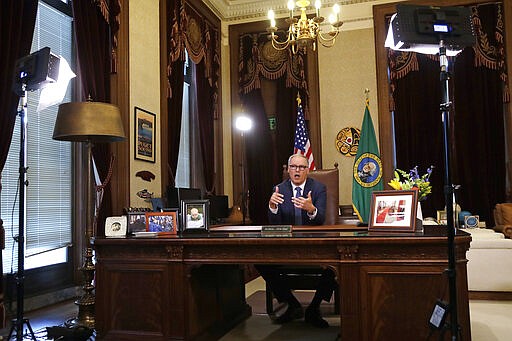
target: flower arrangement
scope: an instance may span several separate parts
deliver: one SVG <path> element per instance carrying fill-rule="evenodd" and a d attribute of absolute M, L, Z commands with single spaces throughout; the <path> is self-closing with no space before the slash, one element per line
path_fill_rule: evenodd
<path fill-rule="evenodd" d="M 398 190 L 408 190 L 418 188 L 418 200 L 424 200 L 431 192 L 432 187 L 429 180 L 431 174 L 434 166 L 429 167 L 426 173 L 420 176 L 418 172 L 418 166 L 416 166 L 408 172 L 398 169 L 394 170 L 394 178 L 388 183 L 393 189 Z"/>

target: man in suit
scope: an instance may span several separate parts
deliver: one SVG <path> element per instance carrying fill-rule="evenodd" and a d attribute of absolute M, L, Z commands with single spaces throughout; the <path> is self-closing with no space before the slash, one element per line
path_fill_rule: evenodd
<path fill-rule="evenodd" d="M 305 225 L 322 225 L 325 219 L 326 201 L 326 186 L 320 182 L 308 177 L 309 169 L 308 159 L 300 154 L 292 154 L 288 160 L 288 170 L 289 178 L 275 187 L 269 201 L 269 223 L 274 224 Z M 279 275 L 279 267 L 274 265 L 255 265 L 256 268 L 264 279 L 278 301 L 287 303 L 288 307 L 284 313 L 273 321 L 280 324 L 304 317 L 305 321 L 316 327 L 325 328 L 329 326 L 327 321 L 322 318 L 320 312 L 320 304 L 322 300 L 329 301 L 336 285 L 333 272 L 329 269 L 324 270 L 314 297 L 304 314 L 301 304 L 295 297 L 290 289 Z"/>

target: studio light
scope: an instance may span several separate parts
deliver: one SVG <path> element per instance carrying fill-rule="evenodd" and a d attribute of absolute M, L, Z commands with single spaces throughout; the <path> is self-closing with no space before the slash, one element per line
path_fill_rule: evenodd
<path fill-rule="evenodd" d="M 236 129 L 240 131 L 241 137 L 241 165 L 240 163 L 242 178 L 242 199 L 241 197 L 242 205 L 242 223 L 244 226 L 248 217 L 248 208 L 249 192 L 247 188 L 246 173 L 246 165 L 245 138 L 244 133 L 250 131 L 252 128 L 252 120 L 247 116 L 242 114 L 236 118 L 235 125 Z"/>
<path fill-rule="evenodd" d="M 236 118 L 235 125 L 236 129 L 242 132 L 248 131 L 251 130 L 252 126 L 252 121 L 249 117 L 245 116 L 240 116 Z"/>
<path fill-rule="evenodd" d="M 309 46 L 314 52 L 318 43 L 325 47 L 331 47 L 333 46 L 343 24 L 340 20 L 340 7 L 337 3 L 332 7 L 333 11 L 328 20 L 330 24 L 330 29 L 326 31 L 324 25 L 325 18 L 320 16 L 321 0 L 315 0 L 315 15 L 312 19 L 307 17 L 307 10 L 310 5 L 310 0 L 301 0 L 297 1 L 289 0 L 287 5 L 289 12 L 289 18 L 285 19 L 289 26 L 286 38 L 280 41 L 278 35 L 276 34 L 277 30 L 274 11 L 272 9 L 268 11 L 268 18 L 270 21 L 270 26 L 267 30 L 271 35 L 271 39 L 273 47 L 278 50 L 283 50 L 290 47 L 295 55 L 301 48 L 305 53 Z M 295 7 L 300 8 L 300 15 L 298 19 L 294 16 Z"/>
<path fill-rule="evenodd" d="M 52 100 L 44 105 L 48 106 L 60 102 L 64 96 L 70 79 L 76 75 L 70 70 L 65 59 L 50 52 L 50 48 L 46 47 L 38 51 L 17 60 L 15 66 L 13 84 L 13 90 L 20 98 L 20 108 L 17 113 L 20 117 L 20 141 L 19 164 L 19 221 L 17 242 L 18 244 L 18 267 L 16 275 L 17 307 L 16 319 L 13 322 L 8 339 L 10 340 L 13 333 L 16 333 L 16 340 L 21 341 L 23 338 L 23 326 L 27 325 L 33 340 L 36 340 L 28 319 L 24 318 L 24 281 L 25 259 L 25 237 L 26 215 L 26 188 L 29 183 L 27 179 L 27 123 L 28 91 L 48 88 L 57 83 L 62 92 L 57 95 L 52 97 Z M 67 66 L 67 71 L 62 73 L 59 71 L 62 65 Z M 65 73 L 65 77 L 60 77 Z"/>
<path fill-rule="evenodd" d="M 472 30 L 472 25 L 470 19 L 470 10 L 466 7 L 445 7 L 425 6 L 407 5 L 397 4 L 397 12 L 391 18 L 385 45 L 393 50 L 417 52 L 417 53 L 434 55 L 439 53 L 439 43 L 442 39 L 445 48 L 447 56 L 454 56 L 461 52 L 464 47 L 474 45 L 475 39 Z"/>
<path fill-rule="evenodd" d="M 449 80 L 451 76 L 448 69 L 448 55 L 455 56 L 465 47 L 475 45 L 475 40 L 471 19 L 471 13 L 469 7 L 443 7 L 396 4 L 397 12 L 392 17 L 385 46 L 395 50 L 415 52 L 425 54 L 439 54 L 441 89 L 442 95 L 440 107 L 443 130 L 444 158 L 445 173 L 444 178 L 444 191 L 447 216 L 448 254 L 448 268 L 446 272 L 449 284 L 449 298 L 448 309 L 450 316 L 450 322 L 439 325 L 440 329 L 450 329 L 452 341 L 458 341 L 460 330 L 458 322 L 455 246 L 454 242 L 455 230 L 453 208 L 454 186 L 451 182 L 450 161 L 451 137 L 450 126 L 450 109 L 452 105 L 449 96 Z M 443 308 L 436 304 L 432 318 L 438 309 Z"/>

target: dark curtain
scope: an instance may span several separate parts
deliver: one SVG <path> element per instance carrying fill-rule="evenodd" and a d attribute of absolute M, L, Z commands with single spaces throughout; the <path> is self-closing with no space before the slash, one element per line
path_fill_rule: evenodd
<path fill-rule="evenodd" d="M 0 125 L 1 129 L 0 138 L 0 171 L 3 170 L 10 146 L 17 113 L 17 108 L 19 101 L 19 97 L 13 92 L 12 88 L 15 69 L 15 62 L 20 58 L 29 54 L 32 42 L 37 12 L 38 0 L 8 0 L 1 3 L 0 10 L 0 41 L 2 41 L 4 46 L 0 55 Z"/>
<path fill-rule="evenodd" d="M 175 185 L 174 181 L 178 162 L 182 113 L 183 85 L 184 77 L 183 73 L 186 51 L 190 59 L 196 66 L 195 87 L 196 85 L 201 150 L 203 163 L 203 171 L 206 194 L 214 194 L 215 172 L 214 164 L 215 158 L 213 121 L 218 117 L 219 95 L 218 81 L 220 74 L 220 48 L 219 33 L 220 27 L 216 27 L 215 23 L 210 22 L 200 11 L 187 1 L 173 0 L 168 0 L 167 7 L 172 10 L 168 17 L 170 30 L 167 54 L 169 56 L 167 76 L 168 80 L 168 92 L 167 96 L 168 108 L 168 122 L 167 129 L 169 145 L 168 153 L 170 180 L 170 185 Z"/>
<path fill-rule="evenodd" d="M 1 3 L 0 10 L 0 40 L 3 44 L 3 48 L 0 54 L 0 172 L 3 170 L 10 147 L 14 127 L 17 115 L 17 108 L 19 101 L 19 97 L 13 92 L 12 88 L 15 69 L 15 62 L 20 58 L 29 55 L 33 36 L 37 12 L 38 0 L 8 0 Z M 5 327 L 5 311 L 3 299 L 3 280 L 0 280 L 0 327 Z M 3 222 L 0 218 L 0 246 L 2 250 L 4 246 L 5 233 L 3 226 Z M 1 191 L 1 174 L 0 176 L 0 193 Z M 0 262 L 2 258 L 0 254 Z"/>
<path fill-rule="evenodd" d="M 172 71 L 168 75 L 169 86 L 172 91 L 172 97 L 168 96 L 167 98 L 168 118 L 168 123 L 166 129 L 162 131 L 162 134 L 167 134 L 167 139 L 169 144 L 168 153 L 169 164 L 168 165 L 169 175 L 171 178 L 169 184 L 173 186 L 175 185 L 175 179 L 178 161 L 180 141 L 181 122 L 184 79 L 183 69 L 184 67 L 184 61 L 178 60 L 167 67 Z"/>
<path fill-rule="evenodd" d="M 184 77 L 185 50 L 181 36 L 181 32 L 182 26 L 180 13 L 181 1 L 177 0 L 167 0 L 167 8 L 172 9 L 168 16 L 170 32 L 167 38 L 168 42 L 167 55 L 169 56 L 167 68 L 168 91 L 167 94 L 168 121 L 166 129 L 162 131 L 162 134 L 167 134 L 168 145 L 168 168 L 170 180 L 169 184 L 174 186 L 178 162 L 180 139 Z"/>
<path fill-rule="evenodd" d="M 213 112 L 215 107 L 214 98 L 215 91 L 209 84 L 208 79 L 204 77 L 204 62 L 196 65 L 196 80 L 195 80 L 198 97 L 198 118 L 200 137 L 201 152 L 203 164 L 203 171 L 206 190 L 206 194 L 211 195 L 215 193 L 214 189 L 215 169 L 214 164 L 215 154 L 213 149 L 214 143 L 214 137 Z"/>
<path fill-rule="evenodd" d="M 245 133 L 245 153 L 247 162 L 245 165 L 247 173 L 247 186 L 249 193 L 249 214 L 252 223 L 258 225 L 267 223 L 267 210 L 268 200 L 273 185 L 275 185 L 275 172 L 270 161 L 274 159 L 274 155 L 275 151 L 272 144 L 272 140 L 268 126 L 268 122 L 263 103 L 260 90 L 257 89 L 242 97 L 244 110 L 254 123 L 251 131 Z M 241 198 L 235 198 L 234 202 L 241 202 Z"/>
<path fill-rule="evenodd" d="M 455 194 L 462 209 L 481 216 L 480 220 L 488 222 L 494 227 L 492 212 L 495 204 L 505 202 L 506 188 L 505 141 L 502 90 L 499 71 L 482 67 L 474 68 L 474 49 L 468 49 L 456 59 L 454 74 L 454 95 L 455 101 L 454 119 L 455 149 L 454 155 L 453 178 L 454 183 L 461 184 L 460 195 Z"/>
<path fill-rule="evenodd" d="M 500 59 L 504 60 L 504 49 L 500 48 L 500 39 L 492 38 L 501 36 L 499 28 L 504 26 L 500 15 L 502 11 L 499 3 L 473 7 L 473 21 L 476 25 L 477 43 L 473 48 L 467 48 L 455 58 L 450 59 L 449 68 L 451 75 L 449 91 L 453 105 L 450 109 L 450 146 L 445 146 L 442 133 L 443 124 L 440 113 L 441 93 L 440 68 L 438 58 L 411 53 L 391 52 L 390 65 L 394 106 L 394 118 L 397 167 L 406 171 L 417 165 L 423 174 L 430 165 L 436 166 L 431 178 L 433 189 L 432 193 L 422 205 L 424 216 L 436 216 L 436 211 L 445 208 L 444 187 L 445 166 L 444 161 L 444 151 L 447 147 L 451 155 L 450 165 L 451 179 L 453 184 L 462 186 L 455 192 L 457 201 L 463 209 L 480 216 L 481 220 L 493 225 L 492 210 L 495 204 L 505 200 L 506 187 L 505 180 L 505 149 L 503 101 L 509 99 L 506 90 L 506 71 Z"/>
<path fill-rule="evenodd" d="M 262 94 L 260 89 L 256 89 L 246 94 L 241 96 L 245 113 L 250 116 L 253 122 L 253 129 L 246 134 L 245 151 L 247 158 L 247 166 L 249 197 L 249 210 L 252 223 L 258 225 L 268 223 L 267 216 L 268 203 L 273 187 L 283 180 L 283 165 L 286 165 L 289 157 L 293 153 L 295 128 L 297 117 L 297 104 L 296 100 L 298 89 L 294 88 L 287 88 L 284 83 L 284 78 L 277 81 L 277 93 L 275 106 L 276 110 L 275 116 L 276 122 L 275 130 L 270 130 L 267 114 L 263 102 Z"/>
<path fill-rule="evenodd" d="M 410 72 L 404 77 L 397 80 L 394 95 L 395 106 L 394 117 L 396 154 L 397 168 L 407 171 L 418 165 L 419 174 L 424 174 L 431 165 L 435 167 L 430 179 L 433 189 L 427 200 L 422 203 L 423 216 L 436 216 L 435 211 L 443 209 L 445 200 L 443 192 L 444 178 L 444 149 L 441 116 L 439 106 L 441 99 L 441 93 L 439 75 L 439 63 L 423 55 L 416 55 L 418 64 L 421 71 Z"/>
<path fill-rule="evenodd" d="M 253 224 L 268 224 L 267 217 L 268 202 L 273 186 L 281 182 L 283 177 L 283 164 L 287 163 L 288 157 L 293 153 L 294 137 L 297 113 L 297 107 L 296 96 L 300 93 L 303 107 L 308 111 L 308 99 L 307 84 L 305 80 L 306 69 L 305 54 L 292 55 L 289 50 L 277 51 L 272 47 L 267 34 L 259 33 L 247 33 L 240 36 L 239 77 L 241 102 L 243 106 L 243 111 L 253 119 L 253 129 L 245 135 L 245 153 L 247 161 L 247 184 L 249 191 L 249 216 Z M 271 130 L 268 118 L 275 119 L 275 127 Z M 240 202 L 241 197 L 235 197 L 235 202 Z"/>
<path fill-rule="evenodd" d="M 105 11 L 106 1 L 76 1 L 72 3 L 77 54 L 78 78 L 82 86 L 81 101 L 89 99 L 96 102 L 110 102 L 110 74 L 112 70 L 111 59 L 112 46 L 111 42 L 112 32 L 108 22 L 116 23 L 115 17 L 119 14 L 120 9 L 117 5 L 117 1 L 111 1 L 110 11 Z M 93 146 L 93 153 L 98 171 L 102 180 L 107 178 L 111 159 L 109 144 L 99 143 Z M 112 195 L 109 183 L 105 189 L 99 217 L 98 234 L 102 234 L 105 218 L 112 215 Z"/>

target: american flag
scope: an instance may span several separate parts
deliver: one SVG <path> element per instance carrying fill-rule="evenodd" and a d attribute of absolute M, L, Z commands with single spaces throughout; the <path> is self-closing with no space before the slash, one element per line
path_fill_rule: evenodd
<path fill-rule="evenodd" d="M 299 153 L 306 156 L 309 162 L 309 169 L 314 170 L 316 169 L 313 155 L 308 134 L 307 129 L 305 123 L 305 119 L 303 109 L 301 103 L 300 97 L 297 97 L 298 106 L 297 109 L 297 121 L 295 133 L 294 148 L 294 154 Z"/>

